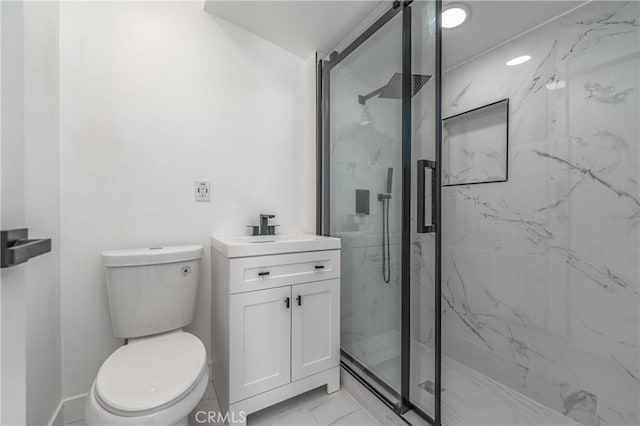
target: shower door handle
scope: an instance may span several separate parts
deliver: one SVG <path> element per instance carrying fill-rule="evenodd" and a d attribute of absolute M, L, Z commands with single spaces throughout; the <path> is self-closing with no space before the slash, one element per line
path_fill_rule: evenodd
<path fill-rule="evenodd" d="M 428 160 L 417 160 L 417 233 L 431 233 L 436 232 L 436 226 L 434 222 L 436 207 L 436 162 Z M 425 182 L 425 173 L 426 169 L 431 169 L 431 223 L 427 224 L 425 220 L 426 205 Z"/>

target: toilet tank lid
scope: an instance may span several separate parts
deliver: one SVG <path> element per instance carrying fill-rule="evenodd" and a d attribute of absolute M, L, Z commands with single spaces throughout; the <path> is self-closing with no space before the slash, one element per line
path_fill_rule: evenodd
<path fill-rule="evenodd" d="M 200 259 L 204 254 L 203 245 L 186 245 L 182 246 L 167 246 L 105 251 L 101 253 L 104 266 L 111 267 L 137 266 L 179 262 Z"/>

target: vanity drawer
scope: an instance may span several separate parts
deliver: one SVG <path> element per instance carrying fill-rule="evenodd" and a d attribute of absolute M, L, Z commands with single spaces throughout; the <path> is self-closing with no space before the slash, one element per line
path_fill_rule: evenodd
<path fill-rule="evenodd" d="M 338 278 L 340 274 L 340 250 L 327 250 L 291 254 L 262 256 L 230 259 L 230 294 L 281 286 Z"/>

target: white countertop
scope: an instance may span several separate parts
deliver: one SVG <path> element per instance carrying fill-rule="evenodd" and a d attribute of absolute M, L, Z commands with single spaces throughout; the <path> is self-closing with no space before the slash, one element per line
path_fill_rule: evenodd
<path fill-rule="evenodd" d="M 221 236 L 215 235 L 211 237 L 211 247 L 229 258 L 269 255 L 278 254 L 300 252 L 341 249 L 341 242 L 339 238 L 330 237 L 308 234 L 283 234 L 281 235 L 259 236 Z"/>

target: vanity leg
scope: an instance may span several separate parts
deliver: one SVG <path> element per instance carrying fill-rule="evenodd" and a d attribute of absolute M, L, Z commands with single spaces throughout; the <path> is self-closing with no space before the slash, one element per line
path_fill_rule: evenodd
<path fill-rule="evenodd" d="M 330 394 L 335 392 L 339 390 L 340 388 L 340 377 L 339 372 L 340 374 L 339 368 L 336 368 L 336 373 L 331 375 L 331 377 L 327 383 L 327 394 Z"/>

